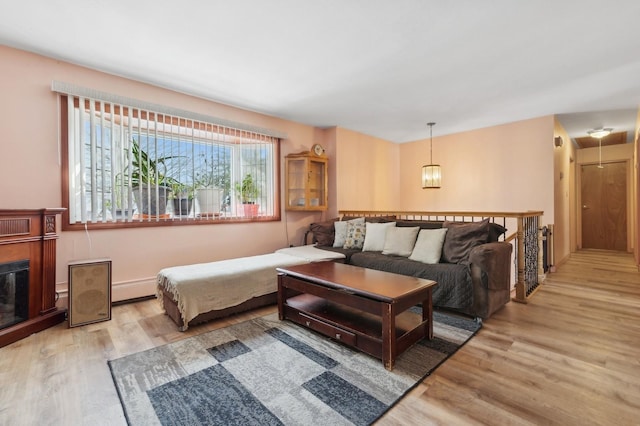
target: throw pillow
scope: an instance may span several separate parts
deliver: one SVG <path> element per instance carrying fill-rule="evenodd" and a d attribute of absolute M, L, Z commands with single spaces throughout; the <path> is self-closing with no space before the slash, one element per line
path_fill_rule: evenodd
<path fill-rule="evenodd" d="M 395 255 L 405 257 L 411 256 L 417 237 L 421 227 L 393 227 L 386 230 L 386 236 L 382 253 L 386 255 Z"/>
<path fill-rule="evenodd" d="M 357 223 L 347 222 L 347 234 L 344 246 L 342 247 L 345 249 L 362 249 L 364 242 L 366 234 L 366 228 L 364 223 Z"/>
<path fill-rule="evenodd" d="M 430 264 L 435 264 L 440 262 L 443 246 L 448 229 L 449 228 L 441 228 L 437 229 L 422 229 L 419 233 L 413 250 L 408 259 Z"/>
<path fill-rule="evenodd" d="M 489 219 L 487 218 L 479 222 L 459 223 L 445 221 L 442 227 L 450 229 L 446 235 L 443 247 L 442 258 L 443 262 L 452 263 L 459 263 L 467 260 L 471 249 L 481 244 L 486 243 L 489 237 Z"/>
<path fill-rule="evenodd" d="M 489 226 L 489 237 L 487 242 L 496 242 L 500 239 L 498 238 L 507 231 L 507 228 L 503 227 L 503 226 L 496 223 L 490 223 Z"/>
<path fill-rule="evenodd" d="M 364 244 L 362 250 L 365 251 L 382 251 L 384 247 L 387 230 L 392 227 L 395 227 L 396 222 L 377 223 L 367 222 L 365 221 L 366 230 Z"/>
<path fill-rule="evenodd" d="M 314 241 L 320 246 L 332 246 L 334 241 L 335 229 L 334 224 L 338 219 L 332 219 L 327 221 L 315 223 L 310 224 L 310 229 L 313 234 Z"/>
<path fill-rule="evenodd" d="M 347 223 L 353 223 L 364 224 L 364 218 L 358 218 L 348 221 L 338 221 L 334 223 L 335 231 L 333 247 L 338 247 L 342 248 L 345 243 L 347 235 Z"/>

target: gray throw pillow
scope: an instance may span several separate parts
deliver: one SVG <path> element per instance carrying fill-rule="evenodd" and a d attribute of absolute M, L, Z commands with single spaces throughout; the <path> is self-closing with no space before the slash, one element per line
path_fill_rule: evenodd
<path fill-rule="evenodd" d="M 382 251 L 385 245 L 385 242 L 388 228 L 395 227 L 395 222 L 375 223 L 365 221 L 366 232 L 365 237 L 364 244 L 362 248 L 363 251 Z"/>
<path fill-rule="evenodd" d="M 338 219 L 332 219 L 327 221 L 314 223 L 310 223 L 310 229 L 313 233 L 314 238 L 319 246 L 327 246 L 331 247 L 334 241 L 335 229 L 334 224 Z"/>
<path fill-rule="evenodd" d="M 394 226 L 386 230 L 386 235 L 382 251 L 382 254 L 389 255 L 395 255 L 404 257 L 408 257 L 413 251 L 420 228 L 418 227 L 405 227 L 399 228 Z"/>
<path fill-rule="evenodd" d="M 422 229 L 419 233 L 414 247 L 409 259 L 428 264 L 436 264 L 440 262 L 445 237 L 448 231 L 448 228 L 440 228 L 438 229 Z"/>
<path fill-rule="evenodd" d="M 445 221 L 442 228 L 448 228 L 443 246 L 442 261 L 448 263 L 460 263 L 468 259 L 470 251 L 475 247 L 488 241 L 489 235 L 489 220 L 488 218 L 478 222 L 474 222 L 460 223 Z"/>

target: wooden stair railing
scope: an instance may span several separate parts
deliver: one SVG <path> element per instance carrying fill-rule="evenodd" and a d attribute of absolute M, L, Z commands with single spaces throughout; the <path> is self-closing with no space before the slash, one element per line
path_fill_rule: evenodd
<path fill-rule="evenodd" d="M 511 300 L 522 303 L 527 303 L 528 299 L 535 293 L 544 279 L 543 252 L 543 240 L 541 222 L 543 211 L 511 212 L 479 212 L 457 211 L 378 211 L 356 210 L 339 210 L 340 216 L 362 217 L 394 216 L 398 219 L 408 220 L 443 221 L 478 221 L 487 218 L 492 222 L 499 224 L 510 230 L 516 230 L 511 233 L 504 235 L 504 241 L 512 244 L 514 248 L 515 282 L 515 295 Z"/>

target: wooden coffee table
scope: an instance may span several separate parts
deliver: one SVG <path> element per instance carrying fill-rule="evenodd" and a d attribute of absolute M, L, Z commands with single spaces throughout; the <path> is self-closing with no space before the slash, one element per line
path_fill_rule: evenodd
<path fill-rule="evenodd" d="M 278 310 L 280 320 L 288 319 L 360 350 L 382 360 L 386 369 L 392 370 L 397 357 L 414 344 L 424 338 L 433 339 L 432 287 L 438 284 L 434 281 L 333 262 L 316 262 L 297 266 L 278 268 Z M 422 316 L 408 311 L 409 307 L 422 303 Z"/>

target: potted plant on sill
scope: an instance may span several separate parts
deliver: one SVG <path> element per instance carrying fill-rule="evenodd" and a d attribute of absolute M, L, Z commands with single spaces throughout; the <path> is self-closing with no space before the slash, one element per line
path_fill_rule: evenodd
<path fill-rule="evenodd" d="M 244 217 L 257 217 L 258 215 L 259 206 L 256 202 L 260 192 L 257 184 L 254 180 L 252 175 L 248 172 L 241 182 L 237 182 L 235 186 L 236 194 L 238 198 L 243 206 Z"/>
<path fill-rule="evenodd" d="M 194 186 L 195 196 L 200 216 L 219 216 L 223 208 L 221 203 L 224 194 L 229 192 L 229 172 L 225 169 L 225 165 L 212 160 L 205 155 L 201 153 L 196 169 Z"/>
<path fill-rule="evenodd" d="M 192 186 L 180 182 L 176 182 L 171 185 L 171 193 L 170 197 L 173 202 L 173 212 L 175 216 L 189 216 L 193 204 L 194 194 L 194 190 Z"/>
<path fill-rule="evenodd" d="M 113 213 L 115 220 L 127 220 L 131 218 L 133 214 L 133 209 L 129 207 L 128 182 L 129 178 L 125 172 L 121 172 L 116 175 L 115 185 L 113 189 L 115 201 L 115 208 L 113 209 Z"/>
<path fill-rule="evenodd" d="M 166 213 L 167 200 L 171 191 L 171 186 L 179 182 L 175 179 L 166 175 L 166 161 L 174 157 L 161 157 L 154 160 L 140 146 L 137 140 L 134 138 L 131 145 L 131 162 L 133 169 L 129 176 L 134 196 L 140 214 L 154 216 L 160 216 Z M 161 165 L 163 170 L 159 170 Z"/>

